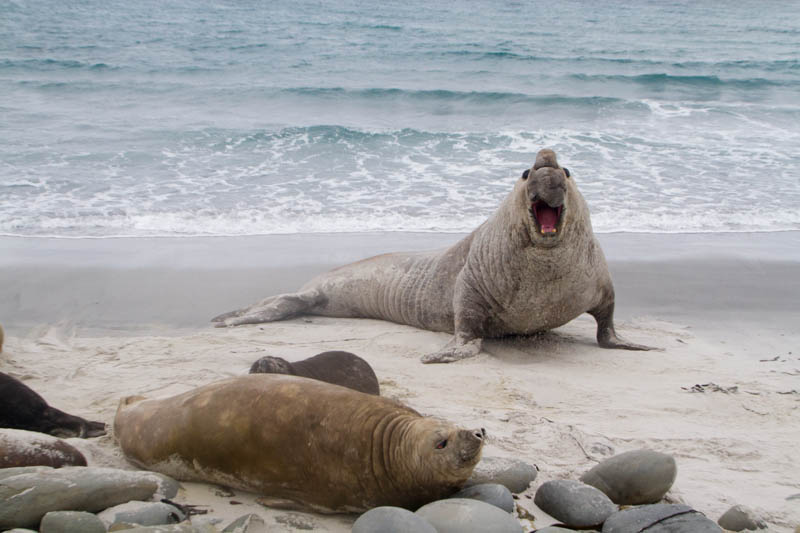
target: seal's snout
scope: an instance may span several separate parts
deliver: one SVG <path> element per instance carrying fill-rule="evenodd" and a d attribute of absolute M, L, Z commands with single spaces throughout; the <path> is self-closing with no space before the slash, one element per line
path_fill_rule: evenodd
<path fill-rule="evenodd" d="M 484 440 L 482 439 L 486 437 L 486 432 L 485 428 L 480 428 L 479 430 L 475 430 L 473 434 L 474 434 L 474 436 L 480 440 Z"/>

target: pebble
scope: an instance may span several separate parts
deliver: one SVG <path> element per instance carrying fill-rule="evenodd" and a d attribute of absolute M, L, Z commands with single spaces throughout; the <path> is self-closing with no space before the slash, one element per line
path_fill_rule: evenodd
<path fill-rule="evenodd" d="M 75 511 L 54 511 L 45 514 L 41 521 L 39 528 L 40 533 L 106 533 L 106 526 L 95 514 L 87 512 Z"/>
<path fill-rule="evenodd" d="M 649 533 L 721 533 L 721 529 L 717 524 L 700 513 L 685 505 L 671 504 L 651 504 L 624 510 L 611 515 L 605 522 L 602 529 L 602 533 L 638 533 L 645 530 Z"/>
<path fill-rule="evenodd" d="M 223 529 L 221 533 L 268 533 L 268 529 L 264 520 L 258 514 L 251 513 L 238 518 Z"/>
<path fill-rule="evenodd" d="M 503 485 L 496 483 L 483 483 L 485 484 L 474 485 L 466 488 L 453 495 L 452 498 L 464 498 L 473 499 L 485 502 L 495 506 L 509 513 L 513 513 L 514 509 L 514 499 L 509 489 Z"/>
<path fill-rule="evenodd" d="M 522 461 L 498 457 L 484 457 L 476 466 L 471 477 L 465 484 L 464 488 L 480 484 L 493 483 L 501 484 L 508 488 L 510 492 L 517 494 L 525 491 L 536 478 L 538 473 L 535 467 Z"/>
<path fill-rule="evenodd" d="M 642 449 L 622 453 L 603 461 L 581 476 L 580 481 L 595 487 L 603 492 L 617 505 L 636 505 L 656 503 L 661 500 L 674 483 L 677 473 L 677 467 L 673 456 L 650 450 Z"/>
<path fill-rule="evenodd" d="M 436 529 L 423 517 L 405 509 L 391 506 L 383 506 L 374 508 L 361 515 L 353 524 L 352 533 L 437 533 Z"/>
<path fill-rule="evenodd" d="M 617 511 L 617 506 L 600 490 L 575 480 L 553 480 L 542 484 L 536 492 L 534 502 L 540 509 L 569 527 L 582 529 L 601 525 L 610 515 Z"/>
<path fill-rule="evenodd" d="M 59 467 L 64 466 L 86 466 L 87 462 L 82 453 L 74 447 L 63 440 L 43 433 L 17 429 L 1 428 L 0 433 L 0 468 L 39 466 Z"/>
<path fill-rule="evenodd" d="M 767 528 L 767 523 L 752 510 L 742 505 L 734 505 L 723 514 L 719 519 L 717 523 L 723 528 L 732 531 L 755 530 Z"/>
<path fill-rule="evenodd" d="M 62 467 L 64 468 L 28 473 L 21 473 L 0 480 L 0 528 L 29 527 L 36 527 L 47 512 L 65 510 L 96 512 L 132 500 L 145 500 L 150 498 L 159 487 L 151 477 L 144 476 L 140 473 L 109 468 L 89 467 Z"/>
<path fill-rule="evenodd" d="M 438 533 L 522 533 L 523 529 L 519 522 L 511 515 L 490 504 L 477 500 L 451 498 L 434 502 L 426 505 L 417 510 L 416 514 L 427 520 L 435 528 Z"/>
<path fill-rule="evenodd" d="M 180 523 L 186 519 L 185 514 L 175 506 L 161 502 L 130 501 L 107 509 L 98 514 L 98 517 L 106 524 L 110 526 L 116 523 L 125 523 L 143 526 L 166 525 Z"/>

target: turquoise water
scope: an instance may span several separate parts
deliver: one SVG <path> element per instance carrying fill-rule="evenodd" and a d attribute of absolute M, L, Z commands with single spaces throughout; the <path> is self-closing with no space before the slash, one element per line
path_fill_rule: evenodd
<path fill-rule="evenodd" d="M 0 0 L 0 235 L 80 237 L 215 235 L 367 231 L 470 231 L 491 213 L 541 147 L 553 147 L 574 176 L 590 205 L 596 231 L 706 232 L 799 230 L 800 221 L 800 2 L 633 2 L 627 3 L 454 1 L 444 5 L 416 0 L 382 3 L 347 1 L 128 2 L 87 0 L 67 3 Z"/>

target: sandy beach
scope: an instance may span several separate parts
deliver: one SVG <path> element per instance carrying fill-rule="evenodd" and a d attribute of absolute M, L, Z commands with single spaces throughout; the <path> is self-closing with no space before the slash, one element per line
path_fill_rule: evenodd
<path fill-rule="evenodd" d="M 599 236 L 615 282 L 617 331 L 631 341 L 661 348 L 648 353 L 598 349 L 593 318 L 586 315 L 555 331 L 533 337 L 490 340 L 479 357 L 445 365 L 421 365 L 420 357 L 441 347 L 450 336 L 381 321 L 304 317 L 282 322 L 229 329 L 214 329 L 207 320 L 219 313 L 241 307 L 269 295 L 294 290 L 310 277 L 332 267 L 382 252 L 446 247 L 462 236 L 457 234 L 329 234 L 213 238 L 89 239 L 0 238 L 0 320 L 7 334 L 0 370 L 20 378 L 59 409 L 111 424 L 119 398 L 132 394 L 169 396 L 224 377 L 245 374 L 251 363 L 265 354 L 298 360 L 331 348 L 352 351 L 370 362 L 380 380 L 383 394 L 401 400 L 425 414 L 445 418 L 466 427 L 484 426 L 490 436 L 483 455 L 515 457 L 538 466 L 539 478 L 517 503 L 537 517 L 535 528 L 555 521 L 535 509 L 531 498 L 542 481 L 575 477 L 615 453 L 646 447 L 674 455 L 679 473 L 668 500 L 688 503 L 714 520 L 735 503 L 755 508 L 776 532 L 791 531 L 800 523 L 800 463 L 797 459 L 800 416 L 800 232 L 773 233 L 687 234 L 604 234 Z M 207 507 L 207 518 L 229 521 L 250 511 L 260 514 L 276 530 L 348 531 L 356 516 L 330 516 L 266 509 L 255 502 L 255 495 L 187 482 L 177 501 Z M 70 439 L 94 465 L 134 468 L 124 460 L 110 435 L 87 441 Z M 694 385 L 707 385 L 704 391 L 692 392 Z"/>

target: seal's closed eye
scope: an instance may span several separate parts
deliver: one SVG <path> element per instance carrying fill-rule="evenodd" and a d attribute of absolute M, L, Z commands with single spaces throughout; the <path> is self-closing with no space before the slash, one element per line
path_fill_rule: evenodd
<path fill-rule="evenodd" d="M 445 439 L 436 444 L 436 449 L 443 449 L 447 447 L 448 441 L 449 440 Z"/>

